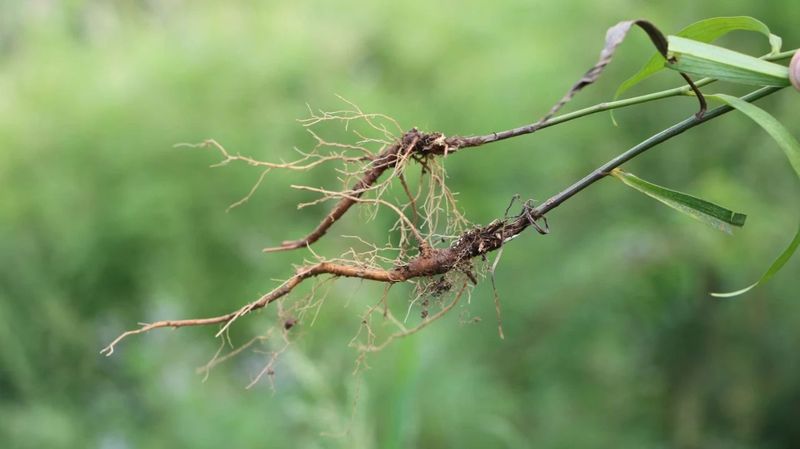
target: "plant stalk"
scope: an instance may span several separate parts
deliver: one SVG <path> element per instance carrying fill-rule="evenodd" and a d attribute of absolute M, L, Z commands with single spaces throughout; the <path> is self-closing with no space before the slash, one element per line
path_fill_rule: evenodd
<path fill-rule="evenodd" d="M 556 125 L 586 116 L 600 112 L 612 110 L 649 102 L 671 97 L 690 94 L 691 86 L 683 86 L 616 101 L 601 103 L 579 110 L 557 116 L 538 126 L 533 124 L 480 136 L 463 137 L 458 148 L 474 147 L 526 134 L 532 133 L 541 129 Z M 792 57 L 799 49 L 791 50 L 770 55 L 763 56 L 762 59 L 770 61 L 776 61 Z M 694 83 L 698 88 L 715 82 L 715 78 L 704 78 Z"/>
<path fill-rule="evenodd" d="M 654 147 L 696 126 L 730 112 L 734 109 L 727 105 L 723 105 L 707 112 L 700 118 L 693 116 L 682 121 L 654 135 L 607 162 L 580 180 L 544 202 L 539 206 L 529 210 L 532 218 L 539 218 L 585 188 L 608 175 L 614 169 L 637 156 Z M 771 86 L 760 88 L 740 98 L 745 101 L 752 102 L 779 91 L 785 87 Z"/>

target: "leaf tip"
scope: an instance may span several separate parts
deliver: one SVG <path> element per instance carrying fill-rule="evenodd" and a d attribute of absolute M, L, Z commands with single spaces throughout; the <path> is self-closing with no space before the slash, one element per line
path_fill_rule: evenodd
<path fill-rule="evenodd" d="M 718 293 L 714 292 L 710 293 L 710 296 L 721 299 L 728 299 L 736 297 L 748 292 L 757 286 L 761 282 L 756 282 L 746 287 L 732 292 Z"/>

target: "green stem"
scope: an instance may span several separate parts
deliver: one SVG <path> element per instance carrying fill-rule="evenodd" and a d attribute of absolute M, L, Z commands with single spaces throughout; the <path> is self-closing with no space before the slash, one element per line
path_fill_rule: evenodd
<path fill-rule="evenodd" d="M 608 175 L 611 171 L 637 156 L 654 147 L 696 126 L 730 112 L 734 109 L 726 104 L 707 112 L 701 117 L 693 116 L 658 133 L 638 144 L 604 164 L 580 180 L 544 202 L 539 206 L 530 210 L 530 214 L 534 219 L 539 218 L 585 188 Z M 779 91 L 785 87 L 774 87 L 770 86 L 759 89 L 741 97 L 741 100 L 751 103 L 759 99 Z"/>
<path fill-rule="evenodd" d="M 538 126 L 528 125 L 500 132 L 495 132 L 488 135 L 459 138 L 459 148 L 473 147 L 535 132 L 541 129 L 600 112 L 607 111 L 681 95 L 687 95 L 691 90 L 690 86 L 682 86 L 670 89 L 616 101 L 602 103 L 572 112 L 557 116 Z M 773 61 L 785 59 L 794 55 L 799 49 L 794 49 L 772 55 L 763 56 L 762 59 Z M 698 87 L 704 86 L 717 81 L 713 78 L 705 78 L 694 83 Z"/>

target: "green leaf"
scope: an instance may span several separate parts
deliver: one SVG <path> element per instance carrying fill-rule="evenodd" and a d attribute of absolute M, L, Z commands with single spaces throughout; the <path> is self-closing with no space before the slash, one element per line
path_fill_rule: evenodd
<path fill-rule="evenodd" d="M 797 175 L 800 179 L 800 144 L 782 124 L 770 114 L 762 109 L 737 97 L 724 94 L 717 94 L 715 95 L 708 95 L 707 97 L 716 99 L 725 103 L 743 113 L 763 128 L 775 141 L 784 152 Z"/>
<path fill-rule="evenodd" d="M 692 24 L 679 31 L 676 35 L 698 41 L 709 43 L 732 31 L 739 30 L 751 31 L 760 33 L 767 37 L 770 43 L 771 50 L 770 54 L 779 53 L 782 44 L 781 38 L 770 33 L 769 28 L 762 22 L 748 16 L 739 16 L 737 17 L 719 17 L 702 20 Z M 619 98 L 624 92 L 660 70 L 664 67 L 665 59 L 657 52 L 650 59 L 639 71 L 621 84 L 614 95 L 614 99 Z"/>
<path fill-rule="evenodd" d="M 722 298 L 728 298 L 744 294 L 757 286 L 767 282 L 769 280 L 785 265 L 792 256 L 800 244 L 800 227 L 788 246 L 776 259 L 758 281 L 742 289 L 736 291 L 725 293 L 711 293 L 711 296 Z"/>
<path fill-rule="evenodd" d="M 742 112 L 762 127 L 776 142 L 786 155 L 799 178 L 800 178 L 800 144 L 778 120 L 764 110 L 733 96 L 722 94 L 716 94 L 708 97 L 719 100 Z M 800 230 L 798 230 L 793 240 L 758 281 L 743 289 L 728 293 L 714 293 L 713 296 L 726 298 L 742 294 L 761 284 L 765 283 L 779 271 L 791 257 L 800 245 Z"/>
<path fill-rule="evenodd" d="M 690 195 L 665 188 L 649 182 L 616 168 L 611 174 L 627 185 L 675 209 L 724 232 L 732 234 L 732 226 L 742 227 L 745 223 L 746 215 L 737 213 L 715 204 Z"/>
<path fill-rule="evenodd" d="M 721 47 L 677 36 L 668 36 L 670 56 L 675 60 L 666 65 L 668 68 L 690 74 L 718 79 L 743 84 L 762 86 L 789 86 L 789 71 L 787 67 Z"/>

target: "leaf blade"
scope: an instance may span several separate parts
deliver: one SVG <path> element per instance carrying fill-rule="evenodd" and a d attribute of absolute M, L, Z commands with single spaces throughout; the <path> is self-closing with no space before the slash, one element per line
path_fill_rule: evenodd
<path fill-rule="evenodd" d="M 787 247 L 773 262 L 764 274 L 754 283 L 746 287 L 736 291 L 723 293 L 711 293 L 711 296 L 719 298 L 729 298 L 741 295 L 770 280 L 790 259 L 800 244 L 800 226 L 793 239 Z"/>
<path fill-rule="evenodd" d="M 668 63 L 666 67 L 680 72 L 744 84 L 763 86 L 787 86 L 789 82 L 789 71 L 787 67 L 721 47 L 677 36 L 668 36 L 669 50 L 674 60 Z"/>
<path fill-rule="evenodd" d="M 798 177 L 800 179 L 800 144 L 782 124 L 770 114 L 760 108 L 737 97 L 725 94 L 708 95 L 708 97 L 719 100 L 738 110 L 746 115 L 760 126 L 775 140 L 778 145 L 784 152 Z"/>
<path fill-rule="evenodd" d="M 718 17 L 706 19 L 691 24 L 679 31 L 676 35 L 702 42 L 709 43 L 733 31 L 739 30 L 757 32 L 765 36 L 769 41 L 772 54 L 779 52 L 782 44 L 781 38 L 772 34 L 766 24 L 754 18 L 747 16 L 734 16 L 732 17 Z M 619 98 L 623 93 L 664 68 L 665 59 L 660 54 L 656 52 L 641 69 L 622 83 L 615 92 L 614 99 Z"/>
<path fill-rule="evenodd" d="M 746 115 L 762 127 L 776 142 L 786 155 L 796 174 L 800 179 L 800 144 L 782 124 L 770 114 L 758 107 L 733 96 L 722 94 L 716 94 L 709 97 L 722 101 Z M 728 298 L 740 295 L 749 291 L 753 288 L 770 280 L 790 259 L 800 245 L 800 227 L 793 239 L 786 248 L 775 260 L 759 280 L 745 288 L 736 291 L 725 293 L 712 293 L 712 296 L 720 298 Z"/>
<path fill-rule="evenodd" d="M 646 181 L 630 173 L 615 168 L 611 174 L 628 186 L 657 200 L 670 207 L 726 233 L 732 234 L 732 226 L 739 227 L 744 226 L 747 216 L 691 195 L 666 188 Z"/>

